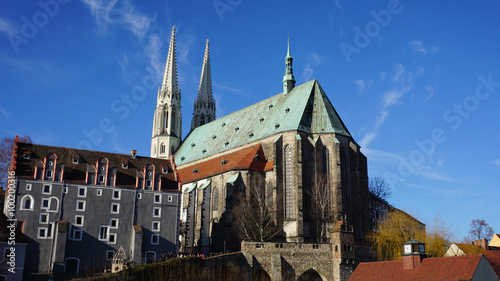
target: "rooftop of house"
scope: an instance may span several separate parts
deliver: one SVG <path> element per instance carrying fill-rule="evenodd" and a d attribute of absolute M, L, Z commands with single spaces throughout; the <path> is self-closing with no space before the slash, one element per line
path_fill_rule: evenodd
<path fill-rule="evenodd" d="M 185 166 L 178 170 L 179 180 L 183 183 L 187 183 L 191 182 L 229 171 L 234 170 L 248 169 L 251 170 L 264 171 L 272 169 L 273 165 L 273 161 L 267 161 L 264 154 L 261 144 L 259 144 L 207 160 L 193 165 Z"/>
<path fill-rule="evenodd" d="M 161 190 L 169 190 L 178 189 L 176 172 L 172 163 L 169 159 L 162 159 L 138 156 L 96 151 L 59 147 L 17 142 L 13 154 L 14 157 L 13 168 L 16 172 L 16 176 L 21 179 L 35 179 L 35 171 L 37 167 L 44 169 L 47 155 L 53 153 L 55 156 L 55 169 L 63 169 L 63 181 L 76 184 L 86 184 L 86 177 L 90 165 L 96 171 L 98 161 L 102 158 L 106 158 L 109 169 L 116 168 L 116 187 L 135 188 L 137 180 L 138 173 L 144 173 L 147 165 L 152 165 L 156 176 L 161 178 Z"/>
<path fill-rule="evenodd" d="M 500 234 L 494 234 L 490 241 L 489 246 L 492 247 L 500 248 Z"/>
<path fill-rule="evenodd" d="M 485 252 L 487 250 L 483 248 L 475 245 L 474 244 L 462 243 L 454 243 L 451 245 L 455 244 L 460 250 L 464 252 L 465 255 L 477 254 L 481 254 Z"/>
<path fill-rule="evenodd" d="M 495 272 L 498 278 L 500 279 L 500 251 L 496 250 L 495 251 L 489 250 L 490 251 L 485 251 L 484 255 L 490 264 L 490 265 Z"/>
<path fill-rule="evenodd" d="M 308 133 L 334 133 L 350 137 L 350 134 L 326 95 L 316 79 L 295 87 L 287 95 L 279 94 L 196 128 L 189 134 L 175 155 L 176 165 L 182 165 L 222 152 L 226 151 L 281 132 L 290 131 L 300 131 Z"/>
<path fill-rule="evenodd" d="M 397 261 L 373 262 L 359 264 L 349 281 L 384 280 L 389 281 L 430 280 L 436 281 L 453 280 L 471 280 L 481 260 L 486 258 L 480 254 L 478 255 L 469 255 L 449 257 L 426 258 L 422 260 L 421 264 L 414 268 L 405 270 L 401 260 Z"/>

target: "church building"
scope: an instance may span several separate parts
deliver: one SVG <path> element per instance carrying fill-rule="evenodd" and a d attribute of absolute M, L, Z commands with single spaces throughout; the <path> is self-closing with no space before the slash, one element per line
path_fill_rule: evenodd
<path fill-rule="evenodd" d="M 172 151 L 182 186 L 180 252 L 216 252 L 240 250 L 241 241 L 234 232 L 232 212 L 238 194 L 247 192 L 252 185 L 265 189 L 267 206 L 272 212 L 274 221 L 282 230 L 283 235 L 278 239 L 284 242 L 307 242 L 330 241 L 330 231 L 321 232 L 311 207 L 315 202 L 311 195 L 311 188 L 322 181 L 330 201 L 330 211 L 334 218 L 326 225 L 329 231 L 338 220 L 344 220 L 353 227 L 354 242 L 360 244 L 364 242 L 365 233 L 370 230 L 368 196 L 367 160 L 316 79 L 296 86 L 289 41 L 285 62 L 285 73 L 283 79 L 283 92 L 216 120 L 215 103 L 212 95 L 209 50 L 207 42 L 198 95 L 195 101 L 191 130 L 184 140 L 180 141 L 180 91 L 177 85 L 175 55 L 175 29 L 173 29 L 163 83 L 158 95 L 157 107 L 154 115 L 151 157 L 168 157 Z"/>

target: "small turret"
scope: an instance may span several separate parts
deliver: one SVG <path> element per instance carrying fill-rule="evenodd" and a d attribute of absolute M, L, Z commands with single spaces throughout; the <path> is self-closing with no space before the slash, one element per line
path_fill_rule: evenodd
<path fill-rule="evenodd" d="M 285 58 L 285 63 L 286 67 L 285 70 L 285 74 L 283 78 L 283 90 L 284 88 L 283 94 L 285 95 L 287 94 L 294 88 L 295 84 L 295 78 L 293 74 L 293 70 L 292 65 L 293 59 L 290 54 L 290 41 L 288 38 L 288 42 L 287 55 Z"/>

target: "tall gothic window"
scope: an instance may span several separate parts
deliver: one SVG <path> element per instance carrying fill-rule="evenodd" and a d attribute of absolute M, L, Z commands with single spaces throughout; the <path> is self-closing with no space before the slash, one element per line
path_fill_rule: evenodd
<path fill-rule="evenodd" d="M 349 173 L 347 157 L 344 151 L 341 151 L 340 155 L 341 173 L 341 178 L 342 200 L 342 207 L 344 211 L 344 214 L 350 217 L 350 200 L 349 179 Z"/>
<path fill-rule="evenodd" d="M 212 209 L 214 210 L 218 210 L 218 188 L 214 187 L 213 196 L 213 205 Z"/>
<path fill-rule="evenodd" d="M 160 148 L 160 154 L 164 154 L 165 152 L 165 144 L 163 143 L 161 143 Z"/>
<path fill-rule="evenodd" d="M 284 166 L 285 170 L 284 175 L 285 173 L 285 218 L 292 218 L 293 208 L 293 189 L 292 185 L 293 181 L 292 160 L 292 153 L 290 145 L 286 145 L 284 151 L 284 161 L 285 165 Z"/>
<path fill-rule="evenodd" d="M 323 165 L 322 170 L 323 176 L 328 183 L 330 179 L 330 172 L 331 174 L 330 167 L 330 155 L 329 150 L 328 148 L 324 148 L 323 155 Z"/>
<path fill-rule="evenodd" d="M 202 112 L 200 120 L 200 126 L 205 124 L 205 116 Z"/>

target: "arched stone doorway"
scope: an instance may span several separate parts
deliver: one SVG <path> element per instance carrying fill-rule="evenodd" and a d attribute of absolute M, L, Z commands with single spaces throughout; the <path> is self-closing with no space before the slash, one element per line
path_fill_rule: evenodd
<path fill-rule="evenodd" d="M 300 276 L 297 280 L 300 281 L 323 281 L 322 277 L 318 274 L 318 272 L 313 269 L 309 269 Z"/>

